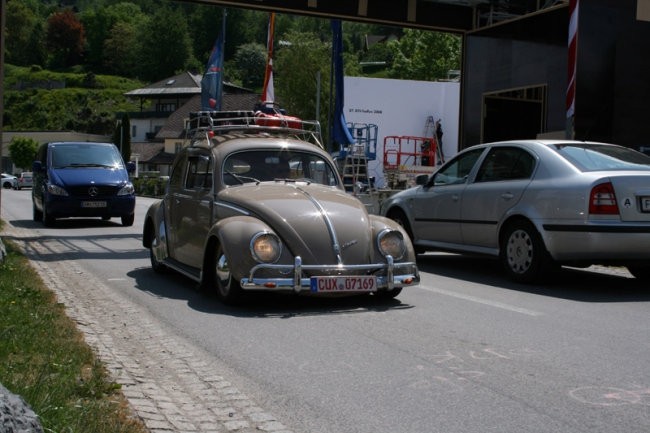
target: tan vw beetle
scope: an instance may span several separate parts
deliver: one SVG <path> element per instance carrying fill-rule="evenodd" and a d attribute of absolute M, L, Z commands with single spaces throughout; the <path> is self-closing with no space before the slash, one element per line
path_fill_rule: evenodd
<path fill-rule="evenodd" d="M 368 213 L 363 203 L 345 191 L 335 164 L 330 156 L 320 145 L 320 128 L 317 122 L 283 123 L 258 122 L 252 112 L 197 112 L 190 117 L 188 133 L 192 138 L 190 145 L 182 149 L 174 161 L 166 194 L 162 200 L 153 204 L 148 211 L 144 222 L 143 245 L 150 250 L 151 263 L 154 271 L 175 270 L 198 282 L 207 289 L 216 289 L 217 296 L 225 303 L 237 303 L 245 291 L 272 291 L 319 295 L 371 293 L 375 296 L 390 298 L 397 296 L 403 287 L 419 284 L 419 276 L 413 247 L 405 231 L 392 220 Z"/>

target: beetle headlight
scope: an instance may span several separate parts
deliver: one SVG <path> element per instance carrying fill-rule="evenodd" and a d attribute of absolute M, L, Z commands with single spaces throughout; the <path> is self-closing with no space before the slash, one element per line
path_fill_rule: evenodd
<path fill-rule="evenodd" d="M 257 262 L 266 263 L 275 263 L 280 258 L 282 250 L 282 245 L 280 239 L 275 234 L 267 232 L 261 232 L 252 237 L 250 247 L 251 253 Z"/>
<path fill-rule="evenodd" d="M 403 236 L 401 232 L 395 230 L 385 229 L 377 236 L 378 247 L 381 253 L 385 256 L 389 255 L 393 257 L 393 259 L 398 260 L 403 259 L 406 249 Z"/>

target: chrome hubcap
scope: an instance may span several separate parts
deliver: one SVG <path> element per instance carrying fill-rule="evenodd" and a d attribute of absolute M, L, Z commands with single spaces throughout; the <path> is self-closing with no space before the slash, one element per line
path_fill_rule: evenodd
<path fill-rule="evenodd" d="M 218 286 L 219 290 L 223 292 L 227 292 L 229 288 L 230 280 L 231 276 L 228 263 L 225 255 L 221 254 L 218 258 L 216 265 L 216 274 L 218 281 Z"/>
<path fill-rule="evenodd" d="M 513 272 L 521 274 L 527 271 L 531 266 L 533 258 L 533 246 L 531 237 L 523 230 L 517 230 L 513 232 L 508 240 L 507 247 L 507 258 L 509 267 Z"/>

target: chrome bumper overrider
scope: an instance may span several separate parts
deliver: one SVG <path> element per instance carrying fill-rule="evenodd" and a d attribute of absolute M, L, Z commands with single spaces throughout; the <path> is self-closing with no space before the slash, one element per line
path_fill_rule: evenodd
<path fill-rule="evenodd" d="M 386 256 L 387 263 L 382 263 L 355 265 L 303 265 L 301 257 L 296 256 L 293 265 L 267 264 L 259 264 L 252 268 L 248 278 L 242 278 L 240 282 L 241 287 L 246 290 L 291 290 L 298 292 L 311 290 L 310 277 L 303 277 L 303 271 L 320 271 L 327 272 L 329 276 L 333 271 L 340 275 L 344 276 L 353 271 L 373 271 L 367 275 L 376 275 L 377 289 L 382 290 L 389 290 L 418 284 L 421 279 L 415 262 L 402 262 L 394 263 L 392 256 Z M 271 270 L 287 274 L 286 278 L 275 278 L 267 277 L 261 278 L 255 277 L 256 273 L 263 270 Z M 375 274 L 380 271 L 381 275 Z"/>

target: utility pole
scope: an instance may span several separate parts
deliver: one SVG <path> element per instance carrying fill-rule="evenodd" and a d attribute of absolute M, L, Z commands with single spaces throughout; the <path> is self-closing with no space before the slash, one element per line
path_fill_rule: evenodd
<path fill-rule="evenodd" d="M 3 141 L 3 126 L 4 104 L 4 80 L 5 70 L 4 63 L 5 41 L 4 31 L 5 27 L 6 0 L 0 0 L 0 169 L 2 169 Z M 0 189 L 0 210 L 2 209 L 1 196 L 2 198 L 1 187 Z"/>

